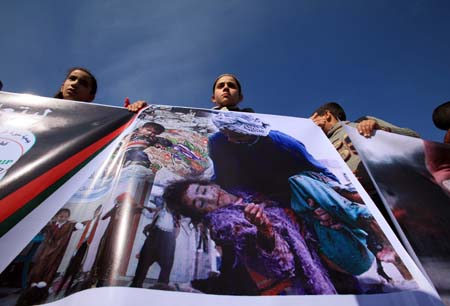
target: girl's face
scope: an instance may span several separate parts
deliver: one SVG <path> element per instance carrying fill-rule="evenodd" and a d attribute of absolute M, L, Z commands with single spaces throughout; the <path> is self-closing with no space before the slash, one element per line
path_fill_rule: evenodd
<path fill-rule="evenodd" d="M 212 98 L 211 97 L 212 102 L 219 106 L 234 106 L 238 104 L 243 98 L 240 93 L 238 85 L 235 79 L 230 76 L 226 75 L 217 80 L 214 88 L 214 92 Z"/>
<path fill-rule="evenodd" d="M 92 92 L 92 81 L 89 75 L 85 72 L 81 70 L 73 70 L 68 76 L 61 87 L 61 91 L 63 99 L 70 100 L 82 101 L 86 102 L 90 102 L 96 97 Z"/>

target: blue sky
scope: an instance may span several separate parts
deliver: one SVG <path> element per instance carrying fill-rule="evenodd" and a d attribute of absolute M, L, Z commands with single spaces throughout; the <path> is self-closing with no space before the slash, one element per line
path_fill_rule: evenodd
<path fill-rule="evenodd" d="M 245 96 L 243 106 L 253 107 L 257 112 L 308 118 L 315 108 L 328 101 L 337 101 L 344 106 L 351 120 L 367 114 L 379 117 L 397 125 L 414 129 L 425 139 L 441 141 L 444 133 L 433 126 L 431 115 L 436 106 L 450 99 L 450 0 L 373 1 L 303 0 L 242 0 L 92 1 L 9 1 L 2 3 L 0 13 L 0 78 L 3 82 L 5 91 L 53 96 L 61 84 L 69 67 L 82 66 L 91 70 L 98 79 L 99 89 L 95 102 L 120 106 L 127 95 L 131 100 L 142 99 L 159 104 L 209 108 L 212 82 L 218 74 L 228 72 L 235 73 L 241 80 Z"/>

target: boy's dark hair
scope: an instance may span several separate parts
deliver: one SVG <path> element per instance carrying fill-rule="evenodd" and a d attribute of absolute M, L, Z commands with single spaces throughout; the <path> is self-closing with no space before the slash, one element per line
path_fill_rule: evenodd
<path fill-rule="evenodd" d="M 434 110 L 432 115 L 432 119 L 436 127 L 443 130 L 449 130 L 450 128 L 450 101 L 448 101 L 440 105 Z"/>
<path fill-rule="evenodd" d="M 93 74 L 88 70 L 86 68 L 78 67 L 74 67 L 70 69 L 69 69 L 64 80 L 66 80 L 73 71 L 78 70 L 82 71 L 88 74 L 92 86 L 90 94 L 91 94 L 94 96 L 96 95 L 97 89 L 97 81 Z M 63 96 L 61 90 L 59 90 L 54 96 L 54 98 L 63 99 Z"/>
<path fill-rule="evenodd" d="M 67 212 L 70 217 L 71 213 L 70 209 L 66 208 L 62 208 L 60 209 L 59 209 L 55 216 L 63 212 Z"/>
<path fill-rule="evenodd" d="M 191 178 L 186 179 L 172 182 L 166 187 L 162 196 L 166 204 L 168 209 L 178 218 L 181 216 L 189 217 L 194 225 L 195 224 L 200 223 L 204 215 L 194 208 L 190 206 L 183 204 L 182 199 L 189 186 L 192 184 L 207 185 L 212 183 L 209 181 Z"/>
<path fill-rule="evenodd" d="M 336 102 L 329 102 L 325 104 L 316 109 L 315 112 L 316 113 L 321 116 L 325 114 L 327 110 L 328 111 L 334 116 L 341 121 L 345 121 L 346 119 L 346 114 L 344 110 L 341 105 Z"/>
<path fill-rule="evenodd" d="M 238 92 L 239 96 L 242 96 L 242 92 L 241 85 L 239 81 L 236 76 L 232 74 L 227 73 L 225 74 L 219 75 L 215 80 L 213 84 L 213 88 L 212 90 L 214 95 L 215 87 L 219 79 L 225 76 L 227 76 L 232 77 L 235 81 L 237 85 L 238 89 Z"/>
<path fill-rule="evenodd" d="M 164 132 L 165 130 L 164 126 L 163 126 L 160 124 L 152 122 L 148 122 L 143 125 L 140 127 L 145 128 L 152 127 L 158 135 Z"/>

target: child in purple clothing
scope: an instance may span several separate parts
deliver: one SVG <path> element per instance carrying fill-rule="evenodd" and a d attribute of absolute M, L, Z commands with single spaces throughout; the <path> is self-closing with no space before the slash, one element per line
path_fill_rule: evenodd
<path fill-rule="evenodd" d="M 280 283 L 288 281 L 290 289 L 284 293 L 293 294 L 336 294 L 335 289 L 315 250 L 308 247 L 305 237 L 300 234 L 299 225 L 292 221 L 284 209 L 277 207 L 275 202 L 262 202 L 258 204 L 253 203 L 253 198 L 251 194 L 240 192 L 230 193 L 224 190 L 219 186 L 206 181 L 188 180 L 173 183 L 166 188 L 164 198 L 168 206 L 175 214 L 190 217 L 193 222 L 201 222 L 209 228 L 212 238 L 219 247 L 230 248 L 234 257 L 234 264 L 221 269 L 221 274 L 229 278 L 228 282 L 238 286 L 242 283 L 242 279 L 237 279 L 232 270 L 238 267 L 244 267 L 254 282 L 257 290 L 250 294 L 263 294 L 268 287 L 261 283 L 269 284 L 273 287 Z M 223 289 L 222 294 L 236 294 L 232 289 Z M 256 282 L 262 278 L 264 282 Z M 247 291 L 240 294 L 249 294 Z"/>

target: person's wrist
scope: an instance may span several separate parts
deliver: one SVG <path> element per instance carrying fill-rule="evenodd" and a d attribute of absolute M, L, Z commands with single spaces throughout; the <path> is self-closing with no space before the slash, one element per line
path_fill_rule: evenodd
<path fill-rule="evenodd" d="M 258 245 L 263 249 L 268 252 L 272 252 L 275 247 L 275 236 L 273 232 L 272 226 L 269 224 L 265 224 L 267 225 L 261 225 L 257 227 L 257 237 Z"/>
<path fill-rule="evenodd" d="M 267 223 L 262 223 L 261 225 L 257 226 L 258 233 L 259 233 L 265 237 L 269 239 L 271 239 L 274 237 L 273 228 L 271 224 Z"/>
<path fill-rule="evenodd" d="M 391 132 L 391 128 L 387 127 L 380 126 L 377 124 L 380 128 L 379 129 L 387 132 Z"/>

